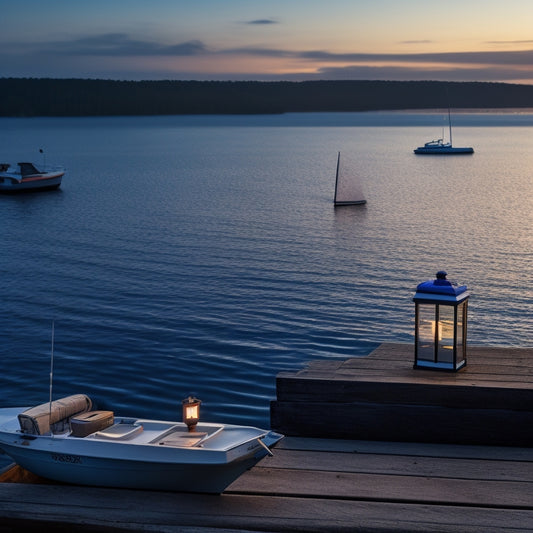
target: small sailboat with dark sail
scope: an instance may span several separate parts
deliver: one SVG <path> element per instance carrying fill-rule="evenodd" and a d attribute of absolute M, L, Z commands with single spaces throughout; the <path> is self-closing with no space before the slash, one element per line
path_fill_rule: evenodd
<path fill-rule="evenodd" d="M 340 152 L 338 152 L 335 187 L 334 204 L 336 206 L 345 206 L 366 204 L 366 200 L 364 197 L 360 183 L 356 175 L 350 172 L 348 172 L 341 162 Z"/>

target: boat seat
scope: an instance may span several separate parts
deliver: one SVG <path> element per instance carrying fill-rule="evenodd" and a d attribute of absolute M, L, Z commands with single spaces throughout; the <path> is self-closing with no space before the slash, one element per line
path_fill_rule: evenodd
<path fill-rule="evenodd" d="M 93 411 L 90 411 L 71 417 L 70 421 L 71 433 L 73 437 L 84 437 L 88 435 L 105 429 L 113 425 L 114 421 L 114 415 L 113 411 L 102 411 L 97 410 Z"/>
<path fill-rule="evenodd" d="M 142 432 L 144 427 L 141 425 L 119 423 L 111 426 L 103 430 L 98 431 L 93 434 L 95 438 L 101 439 L 112 440 L 126 440 Z"/>
<path fill-rule="evenodd" d="M 157 444 L 165 446 L 178 447 L 196 447 L 207 437 L 208 433 L 190 432 L 175 432 L 167 435 L 167 436 L 156 441 Z"/>
<path fill-rule="evenodd" d="M 92 406 L 92 401 L 86 394 L 76 394 L 57 400 L 39 405 L 31 408 L 18 415 L 21 432 L 26 434 L 41 435 L 51 432 L 61 432 L 70 429 L 69 422 L 72 417 L 91 410 Z"/>

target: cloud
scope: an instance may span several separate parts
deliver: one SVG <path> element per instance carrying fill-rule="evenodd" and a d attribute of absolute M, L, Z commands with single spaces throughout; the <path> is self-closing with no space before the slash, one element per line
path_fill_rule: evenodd
<path fill-rule="evenodd" d="M 518 79 L 525 80 L 533 80 L 533 70 L 527 71 L 521 71 L 503 66 L 493 66 L 468 68 L 458 68 L 454 66 L 447 68 L 425 68 L 409 66 L 359 66 L 337 67 L 324 67 L 317 70 L 313 77 L 317 79 L 344 80 L 382 80 L 419 81 L 426 80 L 449 81 L 514 81 Z M 307 75 L 305 79 L 310 79 Z"/>
<path fill-rule="evenodd" d="M 37 72 L 52 76 L 59 74 L 63 76 L 70 71 L 74 77 L 79 71 L 91 77 L 101 76 L 103 72 L 115 73 L 122 78 L 126 72 L 134 72 L 135 64 L 140 70 L 129 79 L 159 79 L 168 68 L 166 78 L 186 79 L 254 79 L 258 80 L 277 79 L 295 80 L 312 79 L 359 79 L 416 80 L 427 79 L 461 81 L 482 81 L 533 80 L 533 50 L 423 53 L 396 53 L 378 54 L 353 52 L 336 53 L 325 50 L 300 50 L 251 46 L 227 49 L 211 47 L 200 40 L 178 41 L 173 44 L 133 38 L 128 33 L 107 33 L 44 43 L 3 43 L 0 52 L 0 71 L 9 76 L 34 76 Z M 248 60 L 250 71 L 230 72 L 238 62 L 241 66 Z M 276 23 L 268 18 L 246 22 L 252 24 Z M 253 71 L 261 64 L 268 65 L 265 73 Z M 209 65 L 215 65 L 212 71 Z"/>
<path fill-rule="evenodd" d="M 533 65 L 533 50 L 528 50 L 524 51 L 496 51 L 480 52 L 426 53 L 400 54 L 336 53 L 332 53 L 325 51 L 309 51 L 296 53 L 294 57 L 298 57 L 311 60 L 317 60 L 333 62 L 350 62 L 373 63 L 381 62 L 398 63 L 444 63 L 467 64 L 493 64 L 495 63 L 519 65 Z"/>
<path fill-rule="evenodd" d="M 263 25 L 278 24 L 279 22 L 273 19 L 258 19 L 254 20 L 246 21 L 245 24 L 256 25 Z"/>
<path fill-rule="evenodd" d="M 488 64 L 522 65 L 527 66 L 533 65 L 533 50 L 513 51 L 454 52 L 430 53 L 391 53 L 383 54 L 361 53 L 334 53 L 323 50 L 298 51 L 257 47 L 243 47 L 216 51 L 215 54 L 233 54 L 279 58 L 290 58 L 333 63 L 368 63 L 372 64 L 381 63 L 403 63 L 452 64 L 465 65 Z"/>
<path fill-rule="evenodd" d="M 498 44 L 496 45 L 505 44 L 509 44 L 513 45 L 522 44 L 531 44 L 533 43 L 533 39 L 531 40 L 519 40 L 499 41 L 488 41 L 485 43 L 490 44 Z"/>
<path fill-rule="evenodd" d="M 430 40 L 405 40 L 407 41 L 402 41 L 398 44 L 429 44 L 434 42 Z"/>
<path fill-rule="evenodd" d="M 208 51 L 206 45 L 200 41 L 193 40 L 172 45 L 165 45 L 156 42 L 133 39 L 124 33 L 108 33 L 95 36 L 91 36 L 68 40 L 51 42 L 40 46 L 39 53 L 51 53 L 63 55 L 123 56 L 189 56 L 203 54 Z"/>
<path fill-rule="evenodd" d="M 215 53 L 222 55 L 246 55 L 260 57 L 283 58 L 292 58 L 299 57 L 298 53 L 288 50 L 267 48 L 247 47 L 239 47 L 241 48 L 224 49 Z"/>
<path fill-rule="evenodd" d="M 20 51 L 67 55 L 118 56 L 190 56 L 211 54 L 216 55 L 228 55 L 232 54 L 278 58 L 288 58 L 335 63 L 406 63 L 477 64 L 495 64 L 533 66 L 533 50 L 506 51 L 456 52 L 426 53 L 392 53 L 380 54 L 352 52 L 344 53 L 335 53 L 324 50 L 311 50 L 303 51 L 258 47 L 244 47 L 228 49 L 218 49 L 210 48 L 201 40 L 191 40 L 170 45 L 153 41 L 134 39 L 125 33 L 108 33 L 104 34 L 31 45 L 27 43 L 11 43 L 11 50 L 16 48 Z M 247 22 L 253 24 L 276 23 L 268 18 Z"/>

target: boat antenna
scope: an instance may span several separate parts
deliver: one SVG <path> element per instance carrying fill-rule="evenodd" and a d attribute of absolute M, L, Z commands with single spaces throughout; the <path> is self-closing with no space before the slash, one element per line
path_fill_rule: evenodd
<path fill-rule="evenodd" d="M 39 151 L 42 155 L 43 153 L 43 171 L 45 166 L 46 168 L 46 157 L 43 149 L 41 148 L 40 147 Z"/>
<path fill-rule="evenodd" d="M 50 373 L 49 378 L 49 424 L 51 420 L 52 406 L 52 400 L 53 378 L 53 367 L 54 345 L 54 321 L 52 321 L 52 328 L 51 351 Z M 53 436 L 53 432 L 51 428 L 51 423 L 50 425 L 51 433 Z"/>

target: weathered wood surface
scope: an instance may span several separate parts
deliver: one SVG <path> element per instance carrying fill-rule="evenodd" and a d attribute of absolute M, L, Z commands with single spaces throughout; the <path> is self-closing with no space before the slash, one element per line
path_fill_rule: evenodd
<path fill-rule="evenodd" d="M 533 446 L 533 348 L 517 348 L 469 347 L 467 368 L 457 373 L 413 369 L 414 348 L 410 344 L 383 344 L 366 357 L 357 357 L 342 361 L 323 360 L 310 362 L 306 368 L 296 372 L 283 372 L 277 375 L 277 399 L 271 403 L 271 424 L 274 429 L 291 436 L 346 438 L 400 441 Z"/>
<path fill-rule="evenodd" d="M 274 457 L 267 457 L 231 485 L 223 495 L 217 496 L 16 483 L 0 483 L 0 531 L 35 531 L 47 524 L 57 531 L 106 531 L 116 530 L 164 532 L 261 531 L 278 532 L 443 532 L 479 533 L 530 532 L 533 528 L 533 448 L 446 445 L 294 438 L 288 437 L 274 449 Z"/>

